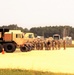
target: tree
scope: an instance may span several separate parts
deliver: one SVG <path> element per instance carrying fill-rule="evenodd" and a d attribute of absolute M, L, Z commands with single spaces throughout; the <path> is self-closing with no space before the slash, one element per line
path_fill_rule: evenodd
<path fill-rule="evenodd" d="M 74 35 L 74 28 L 73 28 L 69 26 L 46 26 L 44 27 L 36 27 L 38 28 L 35 27 L 30 29 L 30 31 L 37 35 L 44 35 L 45 38 L 50 37 L 51 37 L 55 34 L 59 34 L 62 39 L 64 35 L 67 36 L 72 36 L 73 38 L 74 39 L 73 35 L 74 37 L 73 33 Z"/>

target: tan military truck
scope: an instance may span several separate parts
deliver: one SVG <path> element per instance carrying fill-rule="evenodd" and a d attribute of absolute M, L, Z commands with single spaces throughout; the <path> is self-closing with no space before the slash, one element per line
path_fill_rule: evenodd
<path fill-rule="evenodd" d="M 25 42 L 24 37 L 24 33 L 20 31 L 22 30 L 14 30 L 4 29 L 0 29 L 0 51 L 1 53 L 3 48 L 4 50 L 5 51 L 9 53 L 14 52 L 15 51 L 18 46 L 22 52 L 31 50 L 31 46 Z"/>
<path fill-rule="evenodd" d="M 33 42 L 35 39 L 34 33 L 28 32 L 24 34 L 24 36 L 25 42 L 30 41 L 28 42 Z"/>

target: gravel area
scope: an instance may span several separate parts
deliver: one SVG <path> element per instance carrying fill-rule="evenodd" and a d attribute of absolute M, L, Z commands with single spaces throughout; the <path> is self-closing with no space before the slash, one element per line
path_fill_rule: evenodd
<path fill-rule="evenodd" d="M 33 50 L 29 52 L 21 52 L 18 50 L 17 50 L 13 53 L 6 53 L 4 54 L 0 53 L 0 68 L 4 69 L 8 68 L 12 69 L 16 68 L 14 69 L 22 69 L 31 70 L 46 71 L 57 72 L 70 73 L 74 73 L 74 48 L 67 48 L 66 50 L 60 49 L 62 50 Z"/>

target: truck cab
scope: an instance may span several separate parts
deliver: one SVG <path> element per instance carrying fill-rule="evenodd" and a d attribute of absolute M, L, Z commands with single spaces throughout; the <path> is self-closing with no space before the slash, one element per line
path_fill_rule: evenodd
<path fill-rule="evenodd" d="M 30 49 L 28 48 L 27 47 L 25 43 L 24 37 L 24 33 L 22 32 L 20 31 L 22 30 L 14 30 L 4 29 L 0 29 L 0 51 L 1 53 L 3 48 L 4 50 L 5 51 L 9 53 L 14 52 L 18 46 L 21 50 L 21 51 L 25 52 L 23 51 L 28 51 L 25 49 Z"/>

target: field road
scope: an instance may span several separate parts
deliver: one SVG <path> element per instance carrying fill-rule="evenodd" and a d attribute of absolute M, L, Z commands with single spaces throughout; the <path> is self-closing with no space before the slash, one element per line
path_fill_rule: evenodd
<path fill-rule="evenodd" d="M 12 53 L 6 53 L 4 54 L 0 53 L 0 68 L 5 68 L 3 69 L 8 68 L 15 69 L 13 68 L 18 69 L 22 69 L 31 70 L 46 71 L 57 72 L 70 73 L 74 73 L 74 48 L 67 48 L 66 50 L 60 49 L 62 50 L 50 50 L 52 51 L 48 50 L 50 51 L 46 50 L 33 50 L 29 52 L 21 52 L 17 50 L 16 52 Z"/>

